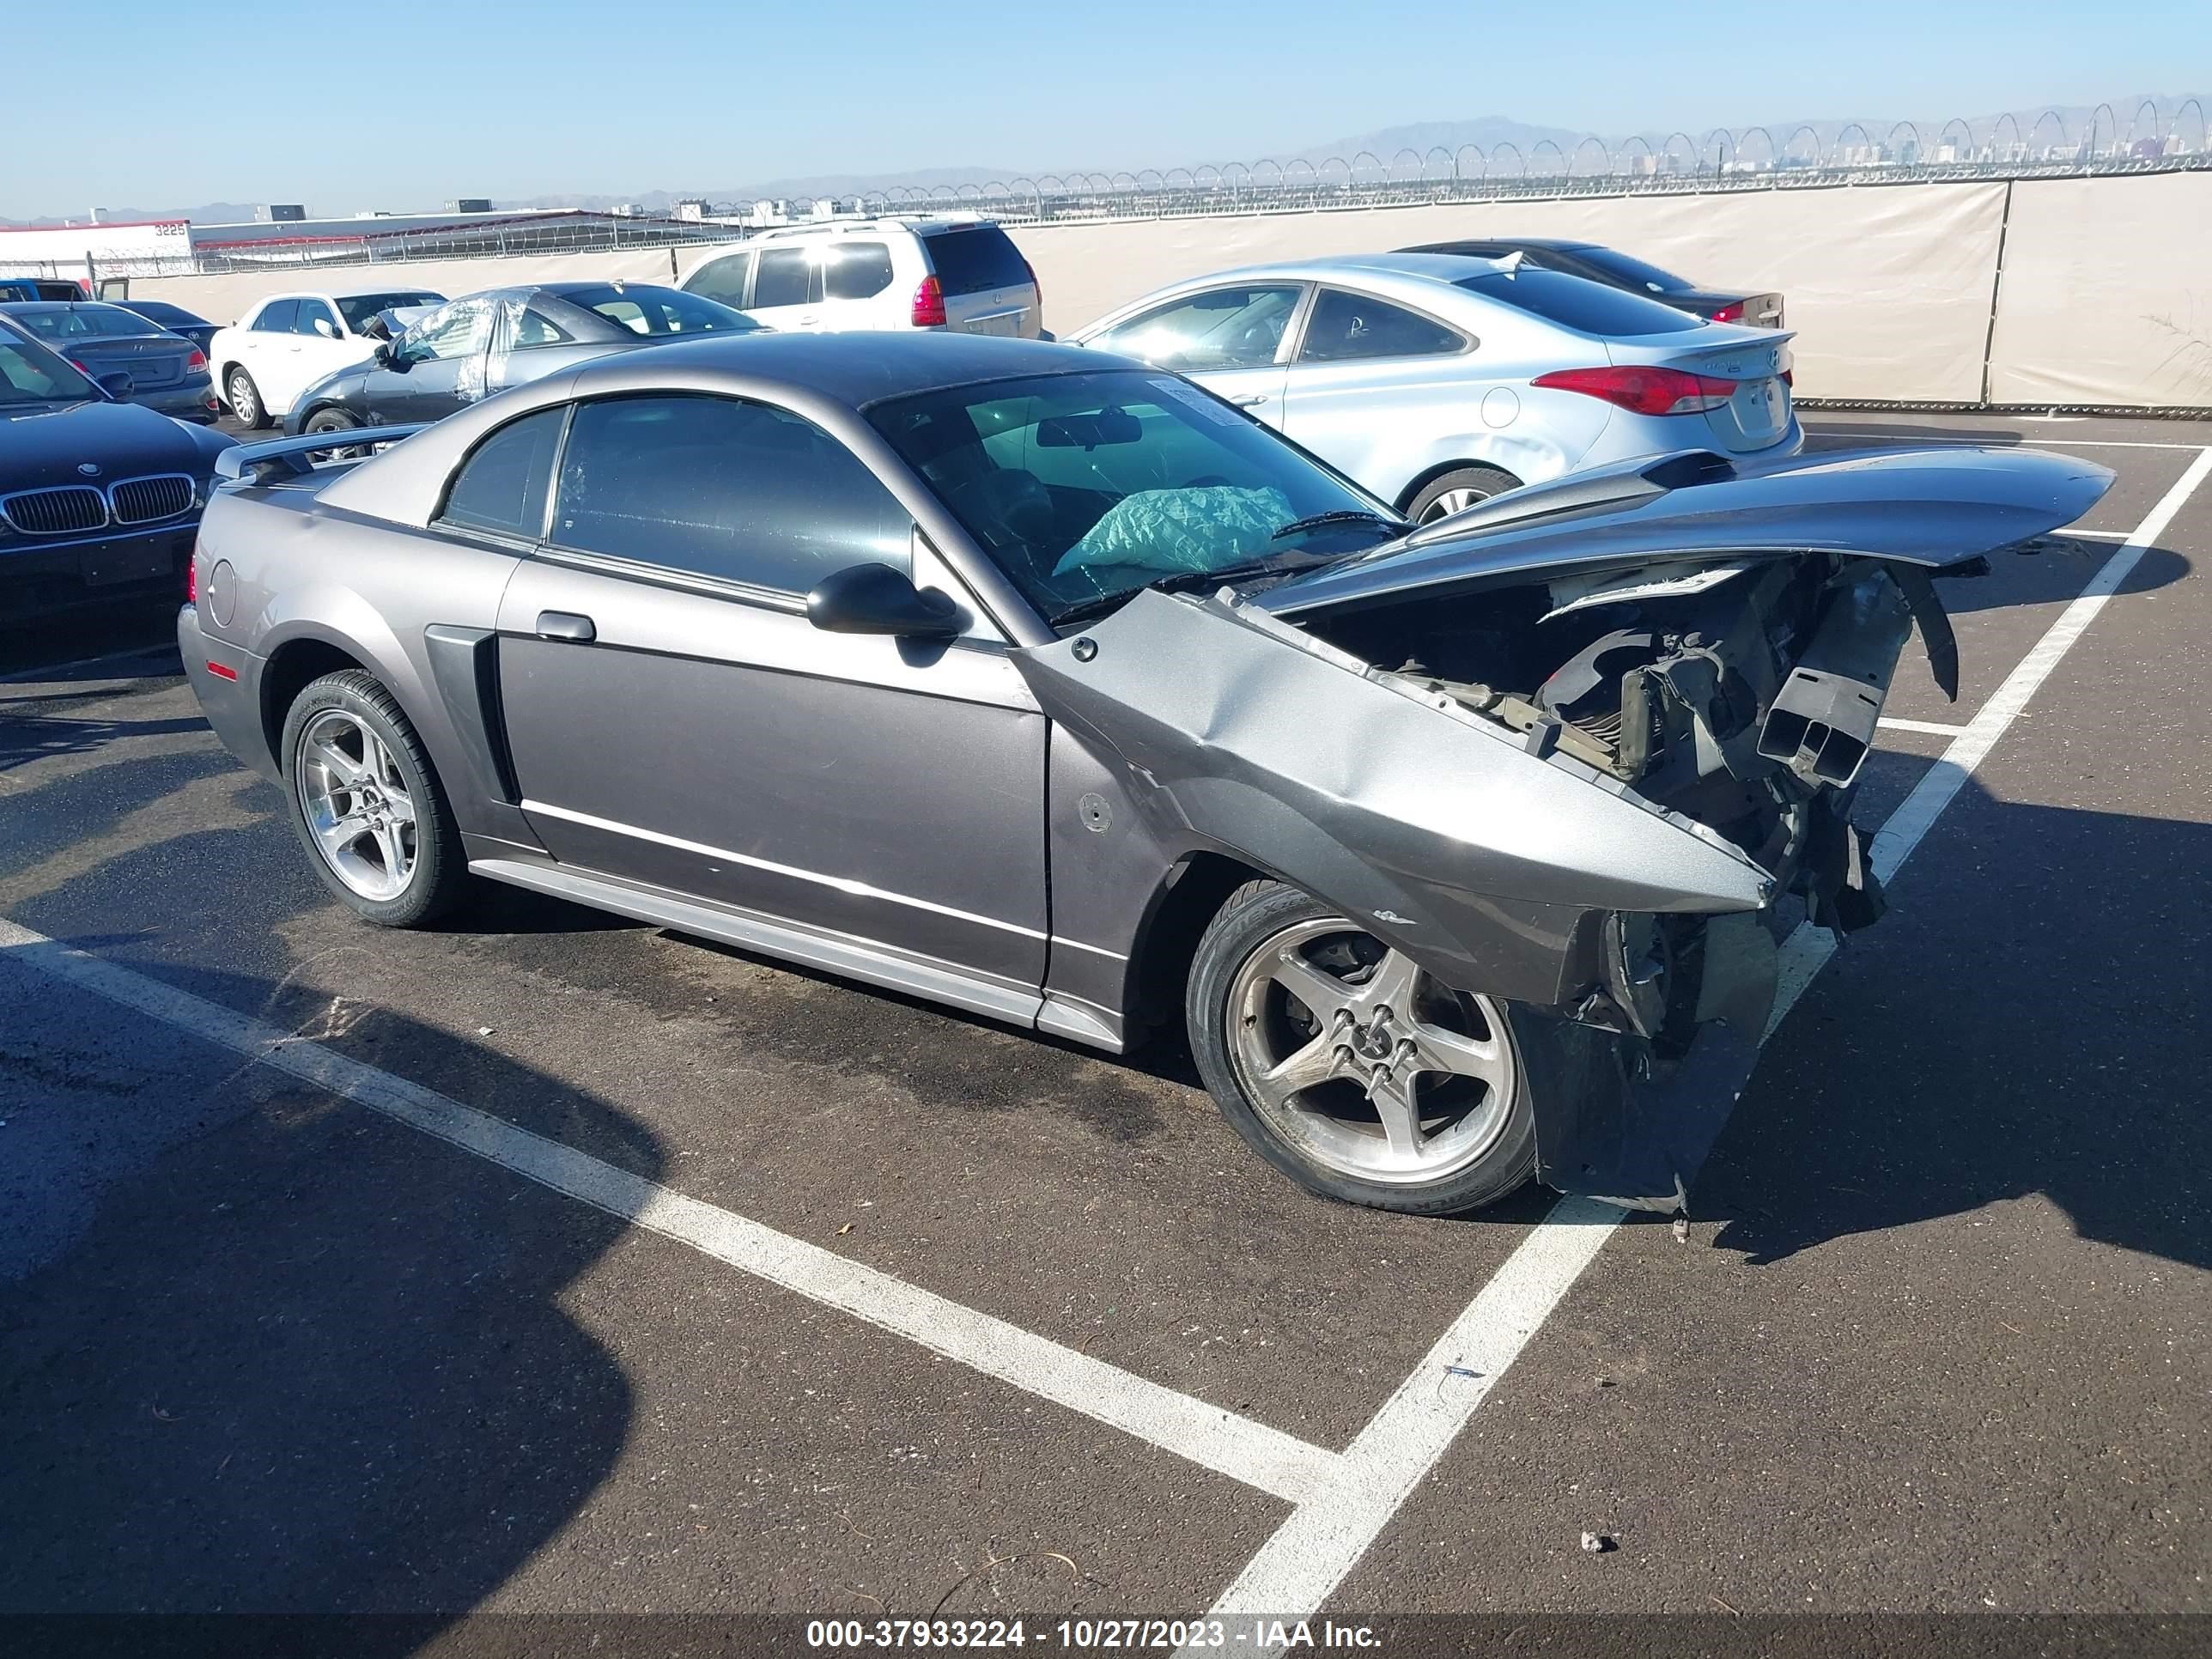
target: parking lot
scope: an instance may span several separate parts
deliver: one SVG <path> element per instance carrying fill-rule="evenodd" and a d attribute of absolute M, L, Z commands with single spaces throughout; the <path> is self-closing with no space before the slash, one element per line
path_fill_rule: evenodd
<path fill-rule="evenodd" d="M 1811 417 L 1815 445 L 1972 441 L 2078 450 L 2120 474 L 2089 520 L 1977 581 L 1948 583 L 1963 671 L 1953 705 L 1909 649 L 1863 796 L 1893 915 L 1832 957 L 1824 933 L 1792 941 L 1786 1004 L 1679 1232 L 1667 1222 L 1534 1192 L 1477 1218 L 1422 1221 L 1325 1204 L 1273 1176 L 1233 1135 L 1171 1047 L 1119 1060 L 509 889 L 438 931 L 385 933 L 348 920 L 302 859 L 276 793 L 219 750 L 166 647 L 149 638 L 40 639 L 0 699 L 0 1611 L 766 1613 L 814 1618 L 1421 1614 L 2195 1613 L 2212 1608 L 2212 1124 L 2199 1032 L 2212 991 L 2212 754 L 2193 678 L 2212 628 L 2212 425 L 1831 414 Z"/>

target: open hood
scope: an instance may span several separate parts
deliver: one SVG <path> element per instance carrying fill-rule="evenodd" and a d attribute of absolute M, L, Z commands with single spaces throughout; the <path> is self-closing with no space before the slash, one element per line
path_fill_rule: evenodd
<path fill-rule="evenodd" d="M 2017 448 L 1945 446 L 1820 453 L 1741 476 L 1724 457 L 1693 452 L 1623 464 L 1508 492 L 1370 552 L 1274 586 L 1255 602 L 1285 617 L 1351 608 L 1427 589 L 1443 591 L 1533 573 L 1836 552 L 1942 569 L 2045 533 L 2079 518 L 2105 494 L 2115 476 L 2103 466 L 2068 456 Z"/>

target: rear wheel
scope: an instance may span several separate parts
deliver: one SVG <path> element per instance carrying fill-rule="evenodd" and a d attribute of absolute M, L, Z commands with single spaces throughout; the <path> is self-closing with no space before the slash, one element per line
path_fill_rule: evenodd
<path fill-rule="evenodd" d="M 350 670 L 323 677 L 305 687 L 287 716 L 283 742 L 295 826 L 326 886 L 356 915 L 380 926 L 416 927 L 446 911 L 462 896 L 469 881 L 458 827 L 426 753 L 404 714 L 380 682 L 364 671 Z"/>
<path fill-rule="evenodd" d="M 1407 517 L 1419 526 L 1463 511 L 1494 495 L 1519 486 L 1522 481 L 1504 470 L 1486 465 L 1476 465 L 1455 469 L 1437 477 L 1418 492 L 1407 507 Z"/>
<path fill-rule="evenodd" d="M 1192 963 L 1186 1012 L 1194 1058 L 1210 1091 L 1230 1123 L 1269 1162 L 1313 1191 L 1354 1203 L 1415 1213 L 1445 1213 L 1486 1206 L 1524 1185 L 1534 1167 L 1533 1119 L 1520 1049 L 1503 1003 L 1449 988 L 1348 918 L 1291 887 L 1264 880 L 1239 889 L 1209 925 Z"/>
<path fill-rule="evenodd" d="M 234 367 L 229 373 L 225 382 L 225 395 L 234 417 L 248 428 L 259 428 L 268 424 L 268 416 L 254 381 L 246 368 Z"/>

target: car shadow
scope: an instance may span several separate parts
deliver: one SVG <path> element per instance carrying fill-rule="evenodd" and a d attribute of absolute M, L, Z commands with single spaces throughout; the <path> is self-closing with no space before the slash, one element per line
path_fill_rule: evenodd
<path fill-rule="evenodd" d="M 0 1009 L 0 1105 L 9 1153 L 0 1182 L 0 1467 L 9 1471 L 0 1514 L 0 1613 L 218 1613 L 428 1615 L 345 1628 L 347 1652 L 410 1652 L 487 1598 L 571 1522 L 623 1452 L 635 1406 L 623 1364 L 567 1306 L 626 1224 L 356 1105 L 23 968 L 0 950 L 1 983 L 38 988 L 39 1009 Z M 466 1041 L 380 1007 L 305 1029 L 348 1054 L 406 1053 L 410 1066 L 466 1079 L 465 1102 L 494 1115 L 560 1121 L 650 1179 L 665 1162 L 657 1137 L 609 1104 Z M 283 988 L 252 976 L 175 969 L 163 977 L 228 1009 L 279 1005 Z M 115 1632 L 115 1652 L 158 1632 Z"/>
<path fill-rule="evenodd" d="M 1944 838 L 1954 847 L 2003 850 L 1966 859 L 1955 878 L 1916 866 L 1896 883 L 1893 918 L 1848 944 L 1777 1033 L 1692 1193 L 1692 1212 L 1726 1222 L 1717 1241 L 1756 1266 L 1778 1262 L 1840 1237 L 1900 1228 L 2037 1195 L 2062 1209 L 2081 1237 L 2204 1268 L 2212 1267 L 2212 1097 L 2195 1033 L 2212 998 L 2212 824 L 1996 800 L 1972 783 L 1947 816 Z"/>
<path fill-rule="evenodd" d="M 143 720 L 94 719 L 0 714 L 0 773 L 41 760 L 94 751 L 119 738 L 156 737 L 206 730 L 206 721 L 198 715 Z"/>
<path fill-rule="evenodd" d="M 1938 579 L 1933 585 L 1948 613 L 1955 616 L 2071 601 L 2121 548 L 2116 541 L 2074 536 L 2061 531 L 1988 556 L 1989 572 L 1984 575 Z M 2166 586 L 2190 574 L 2193 564 L 2187 556 L 2169 549 L 2151 545 L 2142 550 L 2126 581 L 2129 592 L 2146 591 Z"/>

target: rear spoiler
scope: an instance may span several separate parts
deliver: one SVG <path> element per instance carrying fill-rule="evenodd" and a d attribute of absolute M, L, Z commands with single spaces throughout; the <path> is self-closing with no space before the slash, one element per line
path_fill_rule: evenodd
<path fill-rule="evenodd" d="M 316 434 L 231 447 L 217 454 L 214 471 L 218 480 L 236 481 L 249 475 L 255 484 L 272 483 L 286 477 L 307 477 L 315 470 L 311 455 L 341 448 L 399 441 L 422 430 L 427 422 L 349 429 L 342 432 Z"/>

